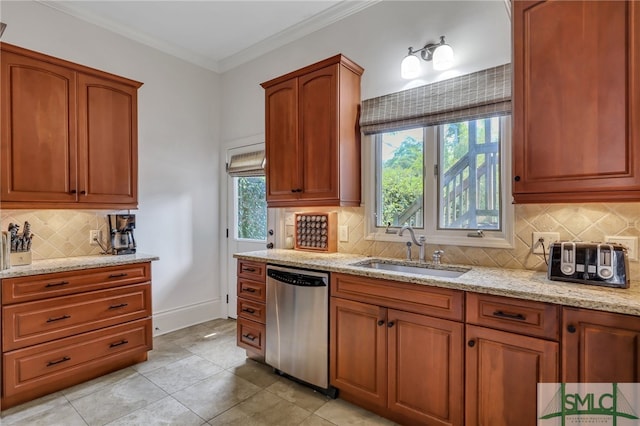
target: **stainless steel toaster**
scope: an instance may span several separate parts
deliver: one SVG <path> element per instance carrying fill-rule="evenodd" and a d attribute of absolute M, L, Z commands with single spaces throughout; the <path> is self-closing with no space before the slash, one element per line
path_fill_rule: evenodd
<path fill-rule="evenodd" d="M 611 287 L 628 288 L 630 284 L 629 274 L 628 259 L 625 247 L 619 244 L 607 243 L 561 242 L 557 242 L 550 245 L 550 257 L 548 267 L 548 278 L 551 280 L 564 281 Z"/>

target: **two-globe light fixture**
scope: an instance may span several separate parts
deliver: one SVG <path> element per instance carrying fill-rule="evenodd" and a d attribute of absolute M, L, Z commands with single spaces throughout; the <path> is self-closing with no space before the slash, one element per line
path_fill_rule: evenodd
<path fill-rule="evenodd" d="M 420 53 L 423 60 L 428 61 L 433 61 L 433 68 L 436 70 L 445 70 L 453 66 L 454 56 L 453 49 L 445 41 L 444 36 L 441 36 L 438 44 L 431 43 L 418 50 L 414 50 L 409 46 L 408 54 L 403 60 L 401 64 L 401 76 L 405 79 L 412 79 L 418 77 L 421 71 L 419 58 L 415 54 Z"/>

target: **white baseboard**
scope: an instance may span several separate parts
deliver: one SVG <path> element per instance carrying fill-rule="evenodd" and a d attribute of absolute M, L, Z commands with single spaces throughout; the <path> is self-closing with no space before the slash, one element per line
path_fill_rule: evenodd
<path fill-rule="evenodd" d="M 153 335 L 158 336 L 164 334 L 197 324 L 219 318 L 226 318 L 226 304 L 221 300 L 212 300 L 196 304 L 190 305 L 153 313 Z"/>

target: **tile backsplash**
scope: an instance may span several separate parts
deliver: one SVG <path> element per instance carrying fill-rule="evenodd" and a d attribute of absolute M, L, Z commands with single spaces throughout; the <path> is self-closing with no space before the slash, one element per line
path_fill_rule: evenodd
<path fill-rule="evenodd" d="M 561 240 L 578 241 L 604 241 L 605 236 L 623 235 L 640 237 L 640 203 L 621 203 L 603 204 L 593 203 L 591 204 L 529 204 L 515 205 L 515 247 L 511 249 L 500 249 L 439 245 L 427 245 L 426 249 L 428 254 L 437 249 L 444 249 L 443 263 L 449 263 L 516 269 L 547 270 L 542 255 L 531 254 L 532 231 L 559 232 Z M 373 256 L 404 258 L 406 254 L 406 247 L 404 241 L 396 243 L 365 240 L 364 207 L 338 208 L 338 225 L 347 225 L 349 229 L 349 242 L 339 242 L 338 251 Z M 632 260 L 629 264 L 632 279 L 640 279 L 640 263 Z M 285 214 L 292 214 L 287 210 Z"/>
<path fill-rule="evenodd" d="M 31 224 L 31 230 L 33 234 L 32 255 L 33 260 L 100 254 L 101 250 L 99 246 L 89 245 L 89 230 L 100 229 L 104 243 L 108 234 L 108 228 L 106 217 L 111 211 L 47 210 L 1 210 L 1 224 L 2 230 L 7 230 L 10 223 L 15 223 L 19 225 L 22 233 L 25 220 Z"/>

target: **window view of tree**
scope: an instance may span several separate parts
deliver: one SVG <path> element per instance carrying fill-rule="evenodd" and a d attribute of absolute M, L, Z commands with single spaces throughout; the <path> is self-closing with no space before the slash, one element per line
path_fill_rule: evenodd
<path fill-rule="evenodd" d="M 237 216 L 237 238 L 241 239 L 266 240 L 267 230 L 266 183 L 265 177 L 260 177 L 235 177 L 237 192 L 237 204 L 236 208 Z"/>
<path fill-rule="evenodd" d="M 389 223 L 393 226 L 401 226 L 408 224 L 417 227 L 423 227 L 423 210 L 424 178 L 423 174 L 424 164 L 424 151 L 423 128 L 392 132 L 380 135 L 378 152 L 381 158 L 381 168 L 378 178 L 379 197 L 380 203 L 378 209 L 378 226 L 385 226 Z"/>
<path fill-rule="evenodd" d="M 377 216 L 376 226 L 385 227 L 389 224 L 393 227 L 399 227 L 407 224 L 416 227 L 424 227 L 424 207 L 436 203 L 438 207 L 437 229 L 448 230 L 462 230 L 473 229 L 500 230 L 501 226 L 500 117 L 445 124 L 437 127 L 421 128 L 378 134 L 376 138 L 377 154 L 376 168 L 377 202 L 376 208 Z M 426 185 L 435 185 L 430 174 L 424 175 L 425 149 L 433 149 L 437 163 L 426 167 L 437 166 L 437 189 L 434 200 L 424 200 L 425 192 Z M 425 134 L 434 142 L 427 145 Z"/>
<path fill-rule="evenodd" d="M 469 121 L 442 125 L 440 131 L 440 144 L 439 193 L 440 210 L 438 227 L 442 229 L 500 229 L 500 208 L 499 129 L 500 117 Z"/>

